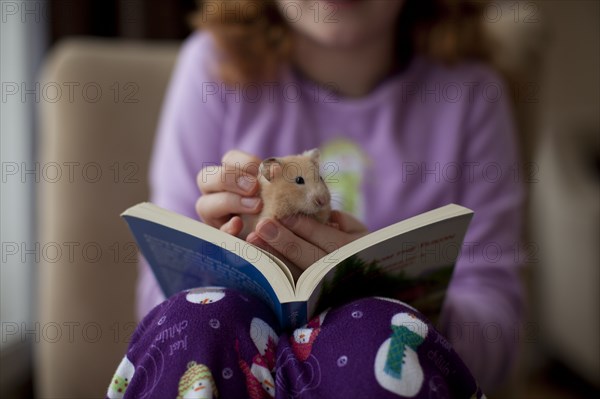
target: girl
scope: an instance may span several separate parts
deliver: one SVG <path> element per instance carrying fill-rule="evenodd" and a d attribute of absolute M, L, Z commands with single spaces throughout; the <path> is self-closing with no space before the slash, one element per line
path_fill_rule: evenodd
<path fill-rule="evenodd" d="M 165 102 L 151 167 L 152 201 L 157 205 L 194 217 L 237 236 L 243 227 L 239 215 L 260 212 L 255 166 L 265 157 L 294 154 L 319 146 L 325 162 L 332 161 L 341 185 L 331 187 L 340 211 L 333 214 L 339 230 L 302 218 L 262 221 L 247 240 L 285 257 L 285 248 L 293 244 L 302 251 L 287 260 L 302 270 L 332 249 L 367 232 L 454 201 L 475 211 L 447 297 L 437 331 L 414 310 L 398 302 L 375 298 L 359 300 L 320 315 L 302 329 L 282 333 L 263 304 L 227 289 L 219 291 L 218 300 L 203 306 L 189 299 L 190 293 L 181 293 L 165 302 L 147 265 L 141 264 L 138 291 L 138 315 L 143 318 L 113 382 L 128 378 L 127 396 L 230 397 L 374 397 L 457 397 L 481 394 L 469 370 L 487 391 L 504 382 L 515 358 L 517 343 L 511 339 L 520 319 L 523 298 L 514 251 L 519 239 L 523 189 L 514 178 L 517 156 L 514 128 L 504 84 L 483 60 L 480 8 L 471 3 L 439 0 L 278 0 L 272 1 L 206 1 L 196 20 L 205 30 L 194 34 L 184 44 Z"/>

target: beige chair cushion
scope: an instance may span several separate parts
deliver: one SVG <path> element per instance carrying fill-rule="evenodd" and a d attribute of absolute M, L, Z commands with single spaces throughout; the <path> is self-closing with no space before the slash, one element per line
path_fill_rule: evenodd
<path fill-rule="evenodd" d="M 135 327 L 134 300 L 136 269 L 136 255 L 132 237 L 119 215 L 124 209 L 147 198 L 147 165 L 163 97 L 178 49 L 175 43 L 143 43 L 93 39 L 77 39 L 62 42 L 53 49 L 44 65 L 40 91 L 38 154 L 41 178 L 37 193 L 38 231 L 42 254 L 39 265 L 39 341 L 35 348 L 37 393 L 42 397 L 71 398 L 102 397 L 119 362 L 126 350 L 128 337 Z"/>

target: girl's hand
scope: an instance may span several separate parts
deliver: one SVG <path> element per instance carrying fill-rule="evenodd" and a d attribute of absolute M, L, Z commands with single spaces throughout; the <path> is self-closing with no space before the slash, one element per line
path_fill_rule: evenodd
<path fill-rule="evenodd" d="M 328 224 L 322 224 L 311 218 L 303 216 L 296 216 L 278 221 L 270 219 L 264 220 L 257 225 L 256 230 L 247 237 L 247 241 L 264 249 L 286 262 L 286 264 L 295 266 L 301 270 L 291 270 L 296 277 L 304 270 L 322 257 L 355 240 L 367 234 L 368 230 L 362 223 L 349 214 L 333 210 Z M 330 225 L 337 225 L 337 228 Z"/>
<path fill-rule="evenodd" d="M 221 166 L 211 166 L 203 168 L 197 176 L 197 183 L 202 195 L 196 202 L 196 212 L 205 223 L 233 235 L 238 235 L 244 226 L 238 214 L 255 214 L 261 211 L 262 201 L 256 195 L 259 188 L 257 178 L 260 159 L 252 155 L 236 150 L 232 150 L 223 155 Z"/>

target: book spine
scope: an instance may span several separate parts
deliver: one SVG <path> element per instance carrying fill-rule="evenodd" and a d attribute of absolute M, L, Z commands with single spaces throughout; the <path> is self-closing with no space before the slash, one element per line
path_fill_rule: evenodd
<path fill-rule="evenodd" d="M 290 302 L 282 304 L 282 325 L 284 329 L 289 331 L 299 327 L 307 323 L 308 321 L 308 304 L 305 300 L 300 302 Z"/>

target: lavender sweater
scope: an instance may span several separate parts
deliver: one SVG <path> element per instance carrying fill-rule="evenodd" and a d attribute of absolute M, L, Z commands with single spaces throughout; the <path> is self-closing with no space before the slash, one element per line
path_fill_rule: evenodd
<path fill-rule="evenodd" d="M 238 91 L 227 89 L 218 79 L 217 53 L 210 34 L 196 32 L 184 43 L 165 101 L 151 164 L 151 202 L 196 219 L 195 203 L 200 194 L 196 184 L 196 175 L 203 166 L 218 163 L 228 149 L 238 149 L 263 157 L 288 155 L 319 146 L 333 167 L 327 173 L 350 182 L 337 193 L 336 204 L 344 206 L 360 218 L 372 231 L 428 210 L 453 202 L 473 209 L 475 213 L 448 294 L 440 326 L 485 389 L 491 389 L 504 379 L 516 355 L 518 344 L 516 340 L 523 303 L 523 295 L 518 274 L 519 259 L 517 250 L 520 236 L 523 193 L 517 167 L 517 147 L 507 91 L 499 77 L 483 65 L 466 63 L 450 69 L 416 56 L 407 69 L 383 82 L 366 97 L 358 99 L 341 98 L 286 69 L 278 82 L 240 86 Z M 142 261 L 137 293 L 138 313 L 140 318 L 164 298 L 147 266 Z"/>

